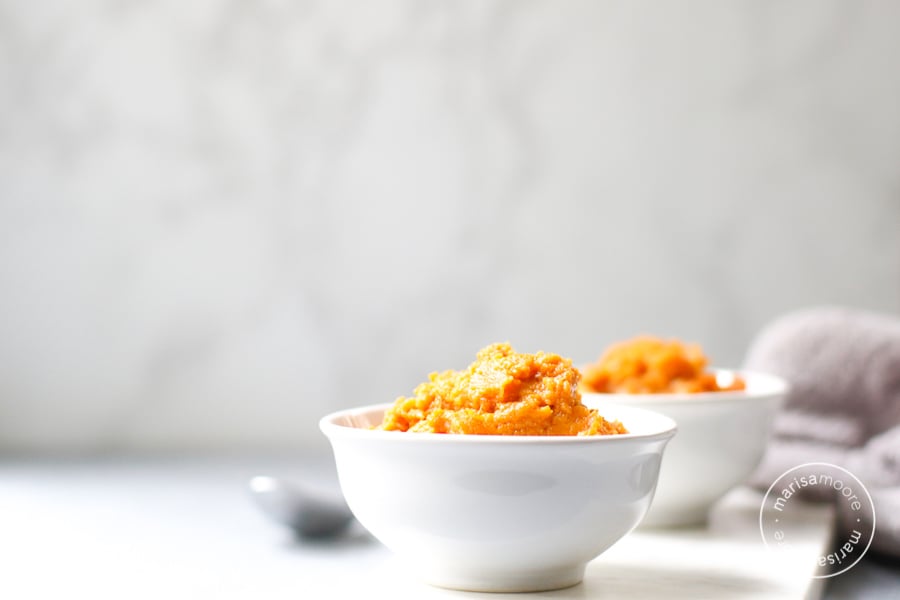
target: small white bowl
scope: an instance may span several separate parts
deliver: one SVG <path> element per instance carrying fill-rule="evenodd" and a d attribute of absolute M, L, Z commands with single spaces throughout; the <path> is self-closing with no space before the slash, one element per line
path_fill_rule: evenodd
<path fill-rule="evenodd" d="M 705 522 L 710 507 L 729 490 L 747 479 L 762 458 L 775 412 L 789 390 L 787 384 L 775 376 L 759 373 L 714 369 L 719 385 L 727 385 L 739 374 L 746 383 L 746 390 L 699 393 L 645 394 L 602 394 L 582 392 L 583 404 L 602 411 L 607 402 L 649 409 L 669 416 L 678 423 L 679 433 L 667 450 L 653 504 L 641 526 L 662 527 L 697 525 Z"/>
<path fill-rule="evenodd" d="M 336 412 L 321 419 L 320 427 L 332 444 L 342 491 L 353 513 L 364 526 L 408 565 L 408 572 L 435 586 L 472 591 L 511 592 L 550 590 L 574 585 L 582 581 L 586 564 L 634 528 L 647 511 L 656 485 L 663 450 L 677 428 L 670 418 L 646 410 L 604 403 L 601 413 L 606 419 L 619 419 L 631 433 L 606 436 L 499 436 L 413 433 L 375 430 L 389 404 Z"/>

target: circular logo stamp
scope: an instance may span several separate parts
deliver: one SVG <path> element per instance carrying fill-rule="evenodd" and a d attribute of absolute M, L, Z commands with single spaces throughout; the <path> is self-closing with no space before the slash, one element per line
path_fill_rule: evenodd
<path fill-rule="evenodd" d="M 805 463 L 788 470 L 777 478 L 767 490 L 760 508 L 759 520 L 762 539 L 768 548 L 773 551 L 790 549 L 794 540 L 808 523 L 804 516 L 802 497 L 809 495 L 819 499 L 832 498 L 837 502 L 838 514 L 844 517 L 841 527 L 827 550 L 816 558 L 814 578 L 819 579 L 836 576 L 850 569 L 864 556 L 872 541 L 875 529 L 874 505 L 868 491 L 859 479 L 846 469 L 830 463 Z"/>

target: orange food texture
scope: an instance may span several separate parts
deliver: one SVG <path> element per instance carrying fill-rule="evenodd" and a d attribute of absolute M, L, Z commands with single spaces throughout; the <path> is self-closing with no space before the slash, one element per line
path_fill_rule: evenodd
<path fill-rule="evenodd" d="M 745 382 L 737 376 L 729 386 L 719 386 L 714 373 L 705 370 L 708 361 L 700 346 L 693 344 L 684 344 L 676 340 L 665 340 L 644 336 L 610 346 L 596 363 L 586 368 L 580 387 L 585 391 L 600 393 L 691 393 L 741 390 L 745 388 Z"/>
<path fill-rule="evenodd" d="M 428 381 L 417 386 L 412 397 L 400 397 L 385 414 L 381 429 L 393 431 L 494 435 L 602 435 L 628 433 L 619 421 L 610 422 L 582 404 L 578 386 L 580 374 L 569 359 L 547 353 L 525 354 L 515 352 L 508 343 L 498 343 L 487 347 L 478 352 L 476 360 L 464 371 L 448 371 L 430 374 Z"/>

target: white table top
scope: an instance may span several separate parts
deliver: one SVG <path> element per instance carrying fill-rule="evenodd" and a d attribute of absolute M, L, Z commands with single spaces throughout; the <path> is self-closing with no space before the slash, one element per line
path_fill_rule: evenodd
<path fill-rule="evenodd" d="M 247 499 L 245 483 L 250 476 L 261 473 L 297 475 L 299 468 L 287 469 L 284 460 L 185 460 L 172 459 L 77 462 L 0 462 L 0 598 L 65 598 L 89 593 L 91 598 L 369 598 L 501 598 L 507 595 L 462 593 L 432 588 L 409 579 L 388 551 L 361 530 L 343 539 L 316 543 L 293 541 L 286 530 L 267 521 Z M 759 494 L 740 488 L 717 506 L 708 529 L 635 531 L 589 565 L 584 583 L 567 590 L 527 595 L 531 598 L 816 598 L 821 590 L 812 578 L 815 558 L 827 542 L 833 517 L 830 507 L 810 506 L 802 523 L 794 523 L 792 554 L 774 561 L 760 539 L 758 526 Z M 309 476 L 328 480 L 328 473 L 320 468 Z"/>

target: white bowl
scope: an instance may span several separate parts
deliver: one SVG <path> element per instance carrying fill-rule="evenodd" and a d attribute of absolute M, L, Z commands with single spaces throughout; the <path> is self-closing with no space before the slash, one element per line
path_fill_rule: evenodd
<path fill-rule="evenodd" d="M 762 457 L 774 415 L 789 388 L 783 380 L 767 374 L 715 369 L 720 384 L 728 384 L 737 373 L 745 380 L 746 390 L 701 393 L 645 394 L 610 394 L 582 393 L 583 404 L 602 410 L 609 402 L 654 410 L 671 417 L 678 425 L 679 433 L 666 452 L 653 505 L 641 526 L 683 526 L 700 524 L 705 521 L 710 507 L 729 490 L 747 479 Z"/>
<path fill-rule="evenodd" d="M 656 485 L 663 450 L 677 428 L 673 420 L 654 412 L 604 403 L 603 417 L 620 420 L 631 433 L 606 436 L 496 436 L 413 433 L 375 430 L 389 404 L 336 412 L 323 418 L 319 425 L 332 444 L 342 491 L 353 513 L 364 526 L 408 565 L 409 572 L 434 585 L 461 590 L 502 592 L 550 590 L 571 586 L 582 580 L 586 564 L 635 527 L 647 511 Z"/>

